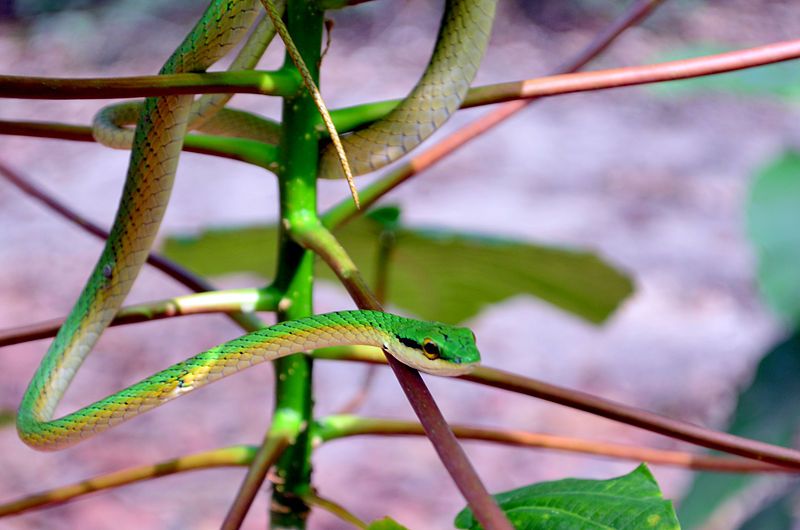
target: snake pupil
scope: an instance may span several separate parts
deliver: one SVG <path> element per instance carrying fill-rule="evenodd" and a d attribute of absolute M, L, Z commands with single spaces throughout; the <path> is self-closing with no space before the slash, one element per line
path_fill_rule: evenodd
<path fill-rule="evenodd" d="M 432 360 L 436 359 L 440 357 L 440 351 L 438 346 L 435 342 L 430 339 L 425 339 L 423 342 L 423 351 L 426 356 L 427 357 Z"/>

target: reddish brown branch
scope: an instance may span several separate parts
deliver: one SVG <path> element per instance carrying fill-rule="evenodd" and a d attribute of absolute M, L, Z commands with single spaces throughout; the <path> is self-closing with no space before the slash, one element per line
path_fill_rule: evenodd
<path fill-rule="evenodd" d="M 743 473 L 796 473 L 797 470 L 742 458 L 735 458 L 701 455 L 680 451 L 665 450 L 569 437 L 512 430 L 503 430 L 464 425 L 451 425 L 454 433 L 459 439 L 490 442 L 519 447 L 532 447 L 641 462 L 657 465 L 673 466 L 690 469 L 720 472 Z M 362 435 L 383 436 L 410 435 L 425 435 L 421 425 L 412 421 L 348 416 L 333 416 L 320 420 L 321 429 L 320 436 L 325 442 L 345 437 Z"/>
<path fill-rule="evenodd" d="M 579 92 L 598 90 L 685 79 L 713 75 L 762 66 L 800 58 L 800 40 L 791 40 L 732 52 L 658 64 L 628 67 L 598 71 L 567 74 L 473 88 L 465 102 L 464 107 L 477 106 L 511 100 L 528 99 Z M 527 102 L 519 102 L 522 106 Z"/>
<path fill-rule="evenodd" d="M 697 445 L 788 468 L 800 469 L 800 451 L 761 442 L 705 428 L 578 391 L 553 385 L 501 370 L 480 366 L 471 374 L 462 377 L 463 379 L 539 398 L 644 429 Z"/>

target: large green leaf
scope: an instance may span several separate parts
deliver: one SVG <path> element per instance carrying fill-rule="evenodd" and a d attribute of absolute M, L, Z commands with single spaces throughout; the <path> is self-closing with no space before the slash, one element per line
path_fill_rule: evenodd
<path fill-rule="evenodd" d="M 758 280 L 761 291 L 774 309 L 793 324 L 800 324 L 800 152 L 788 151 L 772 161 L 758 172 L 747 202 L 748 226 L 749 235 L 757 250 L 758 258 Z"/>
<path fill-rule="evenodd" d="M 536 484 L 495 495 L 496 500 L 516 529 L 569 530 L 643 530 L 648 529 L 663 530 L 680 528 L 671 502 L 663 499 L 661 492 L 650 471 L 642 464 L 632 472 L 621 477 L 605 480 L 568 479 Z M 455 526 L 461 529 L 476 530 L 481 528 L 468 508 L 460 512 L 455 520 Z"/>
<path fill-rule="evenodd" d="M 725 92 L 739 95 L 778 98 L 792 103 L 800 100 L 800 72 L 795 61 L 789 61 L 769 65 L 710 76 L 704 76 L 690 79 L 652 85 L 650 89 L 657 93 L 668 95 L 682 95 L 709 92 Z M 666 55 L 657 58 L 656 62 L 660 62 L 692 58 L 732 51 L 732 49 L 713 44 L 698 44 L 688 47 L 672 50 Z"/>
<path fill-rule="evenodd" d="M 485 306 L 519 294 L 531 294 L 592 322 L 600 323 L 605 320 L 633 290 L 630 279 L 592 253 L 497 238 L 438 230 L 409 229 L 398 225 L 394 209 L 380 209 L 369 217 L 353 221 L 336 235 L 369 281 L 375 277 L 379 236 L 389 228 L 394 238 L 388 285 L 388 298 L 391 303 L 422 318 L 454 323 L 463 321 L 479 312 Z M 164 253 L 201 276 L 215 276 L 239 272 L 251 272 L 269 278 L 275 269 L 276 227 L 251 227 L 209 230 L 196 237 L 171 237 L 165 242 Z M 324 265 L 319 270 L 323 278 L 334 278 Z"/>
<path fill-rule="evenodd" d="M 779 344 L 761 360 L 752 383 L 740 395 L 728 432 L 774 444 L 787 446 L 792 443 L 800 421 L 797 411 L 797 405 L 800 401 L 800 386 L 796 383 L 800 375 L 800 334 L 796 334 Z M 740 494 L 758 479 L 758 475 L 734 475 L 703 472 L 695 475 L 694 481 L 684 500 L 679 505 L 680 519 L 686 528 L 699 528 L 715 510 L 725 502 Z"/>

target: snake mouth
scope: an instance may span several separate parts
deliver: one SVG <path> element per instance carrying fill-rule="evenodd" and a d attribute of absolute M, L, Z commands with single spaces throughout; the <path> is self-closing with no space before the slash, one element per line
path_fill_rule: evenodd
<path fill-rule="evenodd" d="M 423 360 L 415 360 L 399 357 L 398 359 L 405 364 L 422 372 L 433 375 L 449 377 L 463 375 L 467 374 L 474 370 L 478 363 L 468 363 L 458 364 L 440 359 L 434 360 L 425 359 Z"/>

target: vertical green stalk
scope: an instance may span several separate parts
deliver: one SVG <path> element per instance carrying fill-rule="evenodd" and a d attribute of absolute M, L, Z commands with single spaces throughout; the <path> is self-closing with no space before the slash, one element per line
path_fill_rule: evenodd
<path fill-rule="evenodd" d="M 312 297 L 314 256 L 292 240 L 289 233 L 291 228 L 317 219 L 316 182 L 318 151 L 318 111 L 307 91 L 301 91 L 298 96 L 284 99 L 278 174 L 281 216 L 278 263 L 275 286 L 284 293 L 278 309 L 278 320 L 290 320 L 312 315 Z M 272 528 L 304 528 L 309 508 L 302 498 L 311 494 L 311 443 L 308 428 L 313 422 L 312 361 L 309 356 L 296 355 L 276 361 L 276 405 L 272 429 L 300 430 L 299 435 L 278 461 L 276 471 L 278 479 L 274 489 L 271 516 Z M 323 14 L 312 0 L 294 0 L 288 3 L 286 17 L 287 26 L 302 57 L 311 70 L 312 76 L 317 83 L 323 23 Z M 298 73 L 287 54 L 283 68 Z"/>

